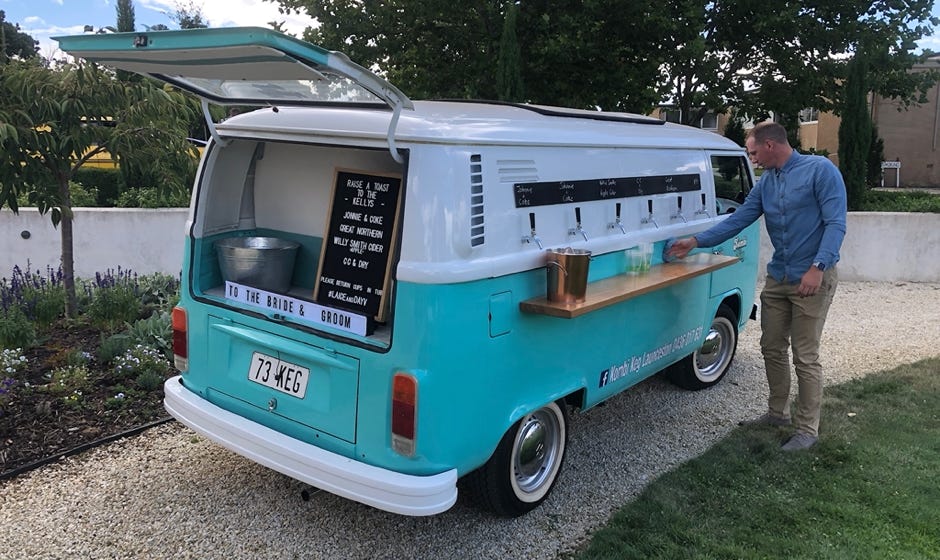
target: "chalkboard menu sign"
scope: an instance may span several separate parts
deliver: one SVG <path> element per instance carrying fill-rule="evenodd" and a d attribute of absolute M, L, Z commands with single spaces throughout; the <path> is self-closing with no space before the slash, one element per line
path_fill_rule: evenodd
<path fill-rule="evenodd" d="M 525 183 L 517 183 L 513 185 L 516 208 L 571 203 L 576 203 L 600 200 L 644 196 L 677 192 L 697 191 L 701 189 L 700 178 L 698 174 L 669 175 L 613 178 Z"/>
<path fill-rule="evenodd" d="M 377 175 L 355 171 L 338 169 L 336 173 L 330 214 L 320 259 L 318 279 L 313 298 L 319 304 L 356 312 L 381 322 L 385 320 L 386 308 L 384 304 L 389 285 L 390 256 L 398 225 L 401 183 L 401 176 Z"/>

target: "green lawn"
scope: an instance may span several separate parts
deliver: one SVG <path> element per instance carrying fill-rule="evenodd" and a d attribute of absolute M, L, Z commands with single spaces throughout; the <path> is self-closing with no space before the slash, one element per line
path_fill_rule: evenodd
<path fill-rule="evenodd" d="M 791 559 L 921 559 L 940 558 L 940 358 L 934 358 L 827 389 L 823 409 L 820 442 L 808 452 L 784 453 L 778 447 L 788 432 L 774 427 L 741 427 L 704 454 L 653 482 L 638 499 L 624 507 L 574 558 L 583 559 L 683 558 L 722 559 L 778 558 Z"/>

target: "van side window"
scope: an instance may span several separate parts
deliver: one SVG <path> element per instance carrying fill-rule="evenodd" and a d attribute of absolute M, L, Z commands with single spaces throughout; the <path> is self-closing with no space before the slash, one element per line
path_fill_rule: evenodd
<path fill-rule="evenodd" d="M 722 214 L 734 212 L 744 201 L 752 186 L 750 176 L 748 172 L 745 156 L 735 156 L 713 155 L 711 161 L 715 186 L 717 213 Z"/>

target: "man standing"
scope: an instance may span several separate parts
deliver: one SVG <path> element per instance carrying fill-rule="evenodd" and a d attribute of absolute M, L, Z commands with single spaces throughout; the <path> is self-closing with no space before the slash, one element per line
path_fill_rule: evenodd
<path fill-rule="evenodd" d="M 793 424 L 796 432 L 781 448 L 788 451 L 809 449 L 817 442 L 823 383 L 819 352 L 822 331 L 838 280 L 836 265 L 846 229 L 846 189 L 839 170 L 825 157 L 798 154 L 788 143 L 786 131 L 780 124 L 765 122 L 754 127 L 748 134 L 746 147 L 751 163 L 764 167 L 764 172 L 742 205 L 727 219 L 702 233 L 676 241 L 668 251 L 669 256 L 681 258 L 697 247 L 713 247 L 734 236 L 763 215 L 774 253 L 768 264 L 765 286 L 761 296 L 761 346 L 769 387 L 768 411 L 753 422 L 784 426 Z M 789 351 L 791 345 L 798 384 L 797 406 L 791 422 L 789 411 L 790 382 Z"/>

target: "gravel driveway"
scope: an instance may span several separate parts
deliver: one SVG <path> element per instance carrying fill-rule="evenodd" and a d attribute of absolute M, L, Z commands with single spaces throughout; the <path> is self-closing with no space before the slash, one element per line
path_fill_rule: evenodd
<path fill-rule="evenodd" d="M 378 511 L 321 491 L 302 501 L 305 485 L 254 464 L 208 442 L 175 422 L 38 470 L 0 485 L 0 558 L 86 558 L 211 559 L 260 558 L 475 558 L 554 558 L 582 543 L 614 510 L 637 495 L 649 480 L 702 452 L 736 426 L 737 421 L 762 412 L 766 389 L 758 348 L 759 325 L 752 321 L 742 335 L 734 368 L 717 388 L 689 394 L 655 377 L 611 400 L 607 405 L 572 417 L 567 461 L 551 498 L 539 508 L 520 519 L 493 518 L 476 510 L 461 497 L 451 511 L 429 518 L 411 518 Z M 940 354 L 940 284 L 841 283 L 830 313 L 822 350 L 829 384 L 901 364 Z"/>

